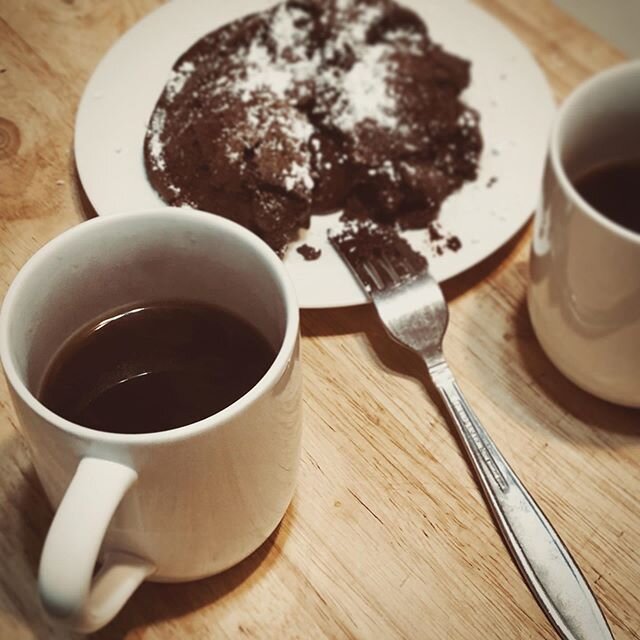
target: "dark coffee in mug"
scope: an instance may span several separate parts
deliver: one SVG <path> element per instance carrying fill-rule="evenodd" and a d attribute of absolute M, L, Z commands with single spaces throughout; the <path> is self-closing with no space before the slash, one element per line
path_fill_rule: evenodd
<path fill-rule="evenodd" d="M 592 168 L 574 179 L 574 185 L 579 194 L 596 210 L 614 222 L 636 233 L 640 233 L 640 157 L 632 159 L 623 160 L 602 164 Z"/>
<path fill-rule="evenodd" d="M 176 428 L 210 416 L 227 407 L 246 393 L 262 378 L 274 360 L 276 352 L 263 335 L 243 319 L 223 309 L 201 303 L 165 302 L 119 310 L 90 324 L 74 334 L 60 349 L 45 373 L 40 393 L 42 403 L 59 415 L 77 424 L 103 431 L 122 433 L 148 433 Z"/>

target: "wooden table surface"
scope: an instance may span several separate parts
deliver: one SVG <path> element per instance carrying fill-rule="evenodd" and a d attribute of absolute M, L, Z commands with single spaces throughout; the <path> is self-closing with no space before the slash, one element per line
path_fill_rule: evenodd
<path fill-rule="evenodd" d="M 302 312 L 305 406 L 302 470 L 296 495 L 280 527 L 250 558 L 223 574 L 198 582 L 175 585 L 144 584 L 113 623 L 97 634 L 96 638 L 373 638 L 484 639 L 555 638 L 555 634 L 529 592 L 503 544 L 457 442 L 427 388 L 419 361 L 389 341 L 370 307 Z M 445 345 L 449 360 L 470 400 L 497 443 L 558 530 L 587 577 L 618 639 L 640 638 L 640 413 L 597 401 L 564 379 L 543 354 L 532 332 L 525 305 L 529 232 L 527 228 L 502 250 L 476 268 L 445 285 L 452 318 Z M 75 112 L 84 86 L 95 65 L 120 34 L 159 3 L 153 0 L 98 1 L 4 0 L 0 4 L 0 282 L 2 296 L 20 266 L 43 243 L 92 213 L 75 173 L 72 145 Z M 37 479 L 2 378 L 0 385 L 0 639 L 74 637 L 48 625 L 37 602 L 35 578 L 39 554 L 52 514 Z M 544 70 L 558 100 L 589 75 L 622 59 L 618 52 L 559 11 L 550 0 L 481 0 L 480 4 L 510 27 L 529 47 Z"/>

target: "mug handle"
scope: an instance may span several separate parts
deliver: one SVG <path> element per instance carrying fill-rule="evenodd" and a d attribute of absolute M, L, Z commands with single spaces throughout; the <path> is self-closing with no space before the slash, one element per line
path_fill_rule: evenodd
<path fill-rule="evenodd" d="M 93 457 L 85 457 L 80 462 L 53 519 L 41 555 L 38 580 L 40 597 L 46 612 L 54 619 L 77 631 L 88 633 L 96 630 L 108 623 L 119 611 L 141 582 L 157 569 L 152 562 L 130 553 L 114 550 L 105 553 L 103 566 L 94 579 L 93 573 L 104 536 L 115 511 L 127 491 L 138 478 L 137 471 L 123 464 Z"/>

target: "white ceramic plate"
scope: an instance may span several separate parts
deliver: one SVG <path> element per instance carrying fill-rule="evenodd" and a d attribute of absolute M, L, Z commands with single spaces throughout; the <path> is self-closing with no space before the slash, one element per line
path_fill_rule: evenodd
<path fill-rule="evenodd" d="M 430 259 L 432 272 L 441 282 L 477 264 L 509 240 L 527 220 L 535 206 L 540 186 L 548 134 L 555 107 L 548 83 L 528 50 L 502 24 L 466 0 L 403 0 L 405 4 L 420 14 L 428 26 L 432 39 L 450 51 L 472 61 L 472 83 L 463 98 L 481 113 L 481 131 L 485 142 L 478 179 L 447 199 L 440 212 L 441 228 L 459 237 L 463 247 L 457 252 L 446 251 L 440 256 L 432 255 L 425 231 L 409 231 L 404 236 Z M 116 42 L 99 64 L 87 86 L 76 117 L 75 154 L 80 179 L 93 206 L 100 215 L 155 208 L 162 202 L 147 180 L 143 162 L 143 141 L 147 122 L 177 57 L 200 37 L 231 20 L 274 4 L 269 0 L 236 0 L 222 3 L 209 0 L 173 0 L 142 19 Z M 338 224 L 339 214 L 313 218 L 310 229 L 302 234 L 299 242 L 290 247 L 284 260 L 296 288 L 301 308 L 343 307 L 367 302 L 355 281 L 326 240 L 326 228 Z M 306 261 L 294 249 L 303 242 L 323 250 L 320 260 Z"/>

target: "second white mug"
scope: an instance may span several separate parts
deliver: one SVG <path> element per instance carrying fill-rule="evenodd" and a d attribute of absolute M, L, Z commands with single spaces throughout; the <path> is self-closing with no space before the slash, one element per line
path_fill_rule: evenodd
<path fill-rule="evenodd" d="M 562 105 L 553 128 L 540 203 L 536 212 L 531 253 L 528 304 L 534 330 L 546 354 L 564 374 L 583 389 L 608 401 L 640 408 L 640 234 L 614 222 L 592 207 L 577 191 L 572 180 L 596 166 L 622 160 L 640 161 L 640 60 L 615 67 L 595 76 L 579 87 Z"/>

